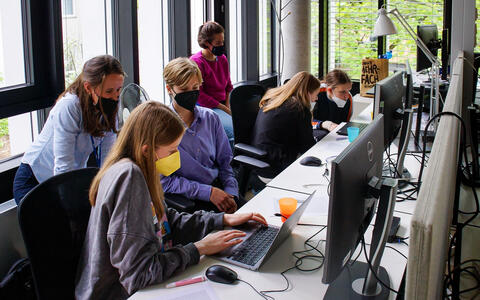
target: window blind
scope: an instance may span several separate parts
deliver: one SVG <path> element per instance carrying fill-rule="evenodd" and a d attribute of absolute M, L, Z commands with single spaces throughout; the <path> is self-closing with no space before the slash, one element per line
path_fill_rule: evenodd
<path fill-rule="evenodd" d="M 336 68 L 342 69 L 348 73 L 351 78 L 356 79 L 360 79 L 361 69 L 361 59 L 367 57 L 377 57 L 377 41 L 370 41 L 370 37 L 376 19 L 378 7 L 378 1 L 369 0 L 329 0 L 328 14 L 329 18 L 328 23 L 328 32 L 329 70 Z"/>

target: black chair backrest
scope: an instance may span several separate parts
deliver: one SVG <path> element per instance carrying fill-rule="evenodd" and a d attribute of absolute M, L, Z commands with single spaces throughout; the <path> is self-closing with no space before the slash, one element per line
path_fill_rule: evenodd
<path fill-rule="evenodd" d="M 249 83 L 244 83 L 234 88 L 230 95 L 230 101 L 232 116 L 235 143 L 241 143 L 250 144 L 254 126 L 259 108 L 259 103 L 265 92 L 265 90 L 261 85 Z"/>
<path fill-rule="evenodd" d="M 97 168 L 84 168 L 55 176 L 38 185 L 27 194 L 19 205 L 18 215 L 20 226 L 27 251 L 31 263 L 36 292 L 39 299 L 74 299 L 74 295 L 76 271 L 89 219 L 91 207 L 88 198 L 89 187 L 98 170 Z"/>

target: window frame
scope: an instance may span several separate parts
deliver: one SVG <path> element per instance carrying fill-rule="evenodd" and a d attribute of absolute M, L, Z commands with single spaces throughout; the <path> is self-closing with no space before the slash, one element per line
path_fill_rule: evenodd
<path fill-rule="evenodd" d="M 64 86 L 63 51 L 61 33 L 61 14 L 60 1 L 50 0 L 41 1 L 21 0 L 22 10 L 22 19 L 26 83 L 18 85 L 5 87 L 0 89 L 0 118 L 4 118 L 48 107 L 52 105 L 57 97 L 63 90 Z"/>

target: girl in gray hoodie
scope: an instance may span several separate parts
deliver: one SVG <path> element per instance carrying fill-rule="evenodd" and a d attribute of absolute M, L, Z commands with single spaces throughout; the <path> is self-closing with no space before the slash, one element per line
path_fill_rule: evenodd
<path fill-rule="evenodd" d="M 126 299 L 137 290 L 149 285 L 162 282 L 177 272 L 183 271 L 187 266 L 198 263 L 200 256 L 213 254 L 239 243 L 245 234 L 237 230 L 224 230 L 207 235 L 210 231 L 222 229 L 226 226 L 236 226 L 251 220 L 266 224 L 265 219 L 258 213 L 229 214 L 198 211 L 193 214 L 181 213 L 165 206 L 163 199 L 163 192 L 159 178 L 159 173 L 168 176 L 180 167 L 180 159 L 177 147 L 181 140 L 185 129 L 179 117 L 163 104 L 153 101 L 141 105 L 133 111 L 124 125 L 107 159 L 92 183 L 89 196 L 92 207 L 88 228 L 78 268 L 77 283 L 75 293 L 77 299 Z"/>

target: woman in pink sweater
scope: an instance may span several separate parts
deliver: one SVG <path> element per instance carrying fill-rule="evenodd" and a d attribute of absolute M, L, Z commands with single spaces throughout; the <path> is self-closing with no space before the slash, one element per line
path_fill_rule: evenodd
<path fill-rule="evenodd" d="M 200 88 L 200 94 L 197 102 L 198 105 L 212 109 L 219 117 L 221 121 L 231 145 L 233 145 L 233 127 L 229 99 L 230 92 L 233 88 L 231 83 L 228 62 L 225 55 L 224 38 L 224 28 L 219 24 L 213 21 L 208 21 L 199 27 L 198 40 L 199 44 L 203 49 L 190 57 L 198 66 L 202 74 L 203 82 Z"/>

